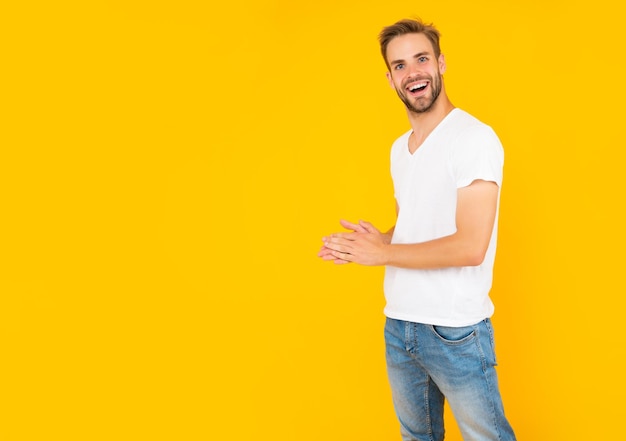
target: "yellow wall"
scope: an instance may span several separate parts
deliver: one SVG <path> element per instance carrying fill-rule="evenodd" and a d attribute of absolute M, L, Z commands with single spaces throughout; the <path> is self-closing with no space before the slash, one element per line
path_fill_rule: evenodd
<path fill-rule="evenodd" d="M 615 440 L 621 436 L 623 408 L 624 214 L 624 73 L 622 23 L 610 0 L 505 2 L 498 1 L 392 2 L 319 0 L 314 2 L 264 1 L 103 1 L 22 3 L 2 7 L 2 116 L 0 172 L 2 203 L 2 263 L 0 274 L 0 440 L 36 440 L 399 440 L 386 380 L 382 334 L 382 269 L 330 265 L 316 258 L 322 235 L 339 229 L 338 218 L 366 219 L 385 229 L 393 220 L 393 198 L 387 163 L 391 141 L 408 127 L 402 106 L 387 85 L 376 39 L 380 28 L 403 17 L 419 15 L 439 25 L 448 65 L 446 84 L 453 102 L 495 127 L 506 149 L 500 242 L 493 293 L 501 384 L 508 414 L 521 440 Z M 450 440 L 461 440 L 455 427 L 449 425 Z"/>

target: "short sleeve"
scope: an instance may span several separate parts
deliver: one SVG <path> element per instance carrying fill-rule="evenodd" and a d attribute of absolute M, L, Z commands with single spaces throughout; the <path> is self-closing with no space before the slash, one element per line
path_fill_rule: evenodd
<path fill-rule="evenodd" d="M 452 170 L 457 188 L 466 187 L 476 180 L 494 181 L 498 186 L 502 186 L 504 155 L 503 148 L 499 139 L 493 130 L 488 125 L 473 125 L 458 135 L 452 154 Z"/>

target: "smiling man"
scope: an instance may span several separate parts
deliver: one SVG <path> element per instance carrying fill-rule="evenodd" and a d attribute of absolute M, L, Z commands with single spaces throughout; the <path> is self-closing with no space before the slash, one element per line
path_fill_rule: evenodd
<path fill-rule="evenodd" d="M 403 440 L 444 440 L 443 407 L 447 398 L 465 441 L 516 440 L 505 416 L 498 387 L 491 316 L 495 308 L 489 296 L 496 248 L 498 208 L 503 164 L 503 151 L 500 141 L 491 128 L 452 104 L 446 93 L 442 75 L 446 70 L 445 59 L 439 48 L 439 32 L 432 26 L 417 20 L 403 20 L 383 29 L 379 37 L 382 54 L 388 69 L 387 78 L 406 108 L 411 129 L 397 139 L 391 148 L 391 169 L 396 201 L 397 217 L 395 226 L 383 233 L 368 222 L 340 222 L 349 232 L 331 234 L 324 238 L 319 257 L 340 264 L 385 265 L 385 334 L 387 366 L 394 404 L 399 421 Z"/>

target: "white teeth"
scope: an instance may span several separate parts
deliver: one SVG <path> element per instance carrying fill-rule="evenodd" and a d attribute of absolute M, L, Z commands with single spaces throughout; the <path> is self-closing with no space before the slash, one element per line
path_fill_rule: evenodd
<path fill-rule="evenodd" d="M 415 85 L 410 86 L 409 90 L 412 92 L 413 92 L 418 89 L 420 89 L 426 87 L 427 83 L 419 83 L 417 84 L 413 84 Z"/>

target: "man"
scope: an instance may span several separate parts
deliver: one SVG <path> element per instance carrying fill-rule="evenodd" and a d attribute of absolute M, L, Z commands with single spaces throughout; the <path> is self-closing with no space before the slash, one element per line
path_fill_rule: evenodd
<path fill-rule="evenodd" d="M 440 52 L 438 31 L 432 26 L 416 20 L 402 20 L 383 29 L 379 38 L 390 84 L 406 107 L 411 129 L 394 142 L 391 152 L 391 167 L 396 201 L 397 219 L 395 226 L 384 234 L 368 222 L 340 222 L 349 232 L 331 234 L 323 239 L 324 244 L 318 255 L 325 260 L 366 265 L 385 265 L 385 334 L 387 367 L 395 409 L 400 423 L 403 440 L 444 440 L 443 414 L 444 398 L 448 401 L 465 441 L 514 440 L 515 436 L 505 416 L 498 387 L 491 318 L 494 307 L 489 297 L 496 246 L 499 195 L 502 179 L 503 151 L 499 140 L 491 128 L 453 105 L 446 94 L 442 76 L 446 69 L 444 55 Z"/>

